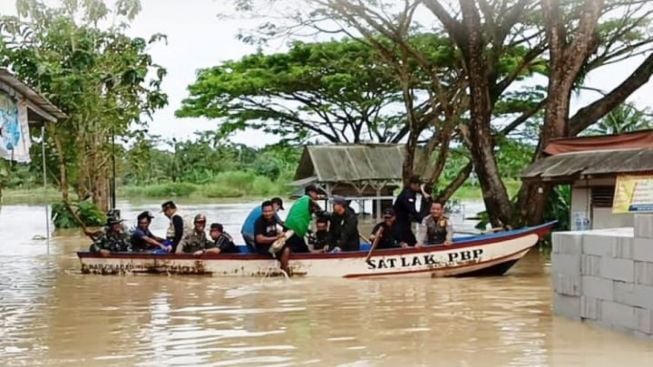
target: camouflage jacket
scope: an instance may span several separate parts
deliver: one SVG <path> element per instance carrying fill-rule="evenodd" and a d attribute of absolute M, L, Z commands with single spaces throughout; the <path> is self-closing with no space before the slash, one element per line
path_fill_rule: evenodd
<path fill-rule="evenodd" d="M 108 250 L 111 252 L 131 252 L 131 244 L 129 240 L 129 234 L 125 233 L 111 233 L 105 230 L 105 232 L 98 238 L 94 241 L 90 248 L 90 252 L 100 252 L 100 250 Z"/>
<path fill-rule="evenodd" d="M 210 249 L 208 248 L 216 247 L 214 242 L 210 241 L 204 231 L 199 233 L 194 230 L 184 235 L 177 249 L 177 253 L 193 253 L 200 250 Z"/>

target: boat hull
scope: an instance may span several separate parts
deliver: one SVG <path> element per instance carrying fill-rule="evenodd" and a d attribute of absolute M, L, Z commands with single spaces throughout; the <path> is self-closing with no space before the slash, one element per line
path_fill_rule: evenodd
<path fill-rule="evenodd" d="M 293 276 L 359 278 L 372 277 L 420 276 L 437 277 L 501 275 L 507 271 L 535 245 L 541 236 L 549 232 L 553 224 L 485 236 L 481 236 L 459 241 L 450 246 L 384 250 L 376 250 L 370 259 L 366 262 L 367 252 L 349 252 L 330 254 L 293 254 L 289 260 Z M 230 277 L 264 277 L 281 275 L 277 261 L 262 255 L 248 254 L 234 254 L 193 256 L 189 255 L 158 255 L 139 253 L 119 253 L 106 256 L 84 252 L 78 253 L 83 273 L 105 274 L 152 273 L 225 276 Z"/>

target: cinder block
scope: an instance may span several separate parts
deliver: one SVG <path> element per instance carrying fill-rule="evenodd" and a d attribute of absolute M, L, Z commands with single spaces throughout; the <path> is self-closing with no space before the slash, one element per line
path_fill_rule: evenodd
<path fill-rule="evenodd" d="M 594 255 L 582 255 L 581 273 L 582 275 L 595 276 L 600 276 L 600 271 L 601 257 Z"/>
<path fill-rule="evenodd" d="M 615 281 L 614 284 L 614 301 L 631 306 L 646 308 L 653 310 L 653 286 L 638 285 L 630 283 Z"/>
<path fill-rule="evenodd" d="M 601 256 L 611 256 L 613 251 L 613 246 L 615 246 L 617 242 L 617 238 L 612 236 L 586 233 L 583 236 L 582 244 L 583 254 Z"/>
<path fill-rule="evenodd" d="M 634 243 L 633 258 L 638 261 L 642 261 L 653 262 L 653 239 L 643 238 L 635 238 Z"/>
<path fill-rule="evenodd" d="M 581 271 L 581 254 L 574 255 L 570 254 L 553 253 L 551 256 L 551 268 L 552 274 L 580 275 Z"/>
<path fill-rule="evenodd" d="M 571 296 L 581 296 L 581 278 L 580 274 L 576 275 L 570 275 L 559 273 L 553 273 L 553 283 L 554 291 L 559 294 Z"/>
<path fill-rule="evenodd" d="M 653 310 L 648 309 L 644 308 L 636 307 L 635 310 L 635 314 L 639 331 L 648 335 L 653 334 Z"/>
<path fill-rule="evenodd" d="M 601 276 L 609 279 L 618 280 L 626 282 L 634 282 L 634 261 L 625 259 L 617 259 L 609 257 L 602 257 L 600 266 L 601 272 Z"/>
<path fill-rule="evenodd" d="M 555 293 L 553 298 L 554 302 L 553 306 L 553 310 L 556 315 L 562 316 L 571 319 L 579 321 L 581 320 L 580 313 L 580 297 L 574 296 L 569 296 Z"/>
<path fill-rule="evenodd" d="M 617 237 L 615 242 L 612 247 L 612 257 L 624 259 L 633 259 L 634 238 L 630 237 Z"/>
<path fill-rule="evenodd" d="M 582 295 L 603 300 L 614 300 L 614 291 L 613 280 L 599 277 L 583 276 L 582 279 Z"/>
<path fill-rule="evenodd" d="M 597 320 L 601 317 L 601 300 L 592 297 L 582 296 L 581 299 L 581 315 L 582 319 Z"/>
<path fill-rule="evenodd" d="M 637 319 L 634 307 L 610 301 L 601 301 L 601 321 L 618 329 L 623 328 L 630 330 L 638 330 Z"/>
<path fill-rule="evenodd" d="M 582 234 L 578 233 L 562 232 L 553 232 L 552 239 L 552 253 L 569 254 L 581 254 L 582 250 L 582 242 L 583 238 Z"/>
<path fill-rule="evenodd" d="M 653 263 L 649 262 L 645 262 L 635 261 L 635 283 L 640 285 L 644 285 L 653 286 Z"/>
<path fill-rule="evenodd" d="M 634 232 L 636 238 L 644 238 L 653 239 L 653 214 L 634 214 Z"/>

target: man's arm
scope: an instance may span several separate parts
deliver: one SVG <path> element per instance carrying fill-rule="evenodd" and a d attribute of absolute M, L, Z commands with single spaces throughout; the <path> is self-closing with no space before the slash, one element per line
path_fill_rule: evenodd
<path fill-rule="evenodd" d="M 184 235 L 184 225 L 183 220 L 180 216 L 176 215 L 172 219 L 173 226 L 175 231 L 175 234 L 173 239 L 173 243 L 178 244 L 181 242 Z"/>
<path fill-rule="evenodd" d="M 189 240 L 187 235 L 183 237 L 179 242 L 176 249 L 176 254 L 180 254 L 184 253 L 183 248 L 185 247 Z"/>
<path fill-rule="evenodd" d="M 428 242 L 428 234 L 426 222 L 427 222 L 428 217 L 425 217 L 421 222 L 421 223 L 418 228 L 417 242 L 418 240 L 417 246 L 420 247 L 426 245 Z"/>
<path fill-rule="evenodd" d="M 447 232 L 445 241 L 445 245 L 449 245 L 453 243 L 453 237 L 454 231 L 453 226 L 451 220 L 448 219 L 447 221 L 446 232 Z"/>

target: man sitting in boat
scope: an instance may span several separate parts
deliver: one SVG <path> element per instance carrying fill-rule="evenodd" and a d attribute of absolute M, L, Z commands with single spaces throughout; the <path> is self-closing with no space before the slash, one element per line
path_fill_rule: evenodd
<path fill-rule="evenodd" d="M 104 256 L 108 256 L 111 252 L 127 252 L 131 251 L 131 245 L 129 241 L 129 236 L 125 233 L 122 221 L 124 220 L 115 218 L 109 217 L 104 231 L 93 243 L 90 247 L 89 251 L 95 253 L 99 253 Z"/>
<path fill-rule="evenodd" d="M 433 202 L 431 205 L 430 213 L 422 222 L 420 229 L 420 245 L 451 245 L 453 242 L 453 235 L 454 231 L 451 221 L 444 214 L 444 208 L 442 204 L 438 202 Z"/>
<path fill-rule="evenodd" d="M 293 204 L 288 213 L 284 226 L 295 233 L 287 240 L 287 244 L 293 252 L 308 252 L 309 250 L 304 239 L 310 228 L 310 224 L 313 214 L 322 210 L 316 202 L 319 195 L 318 188 L 314 185 L 310 185 L 305 188 L 305 194 Z"/>
<path fill-rule="evenodd" d="M 329 224 L 329 219 L 321 216 L 316 219 L 316 231 L 309 236 L 309 243 L 312 252 L 320 253 L 329 251 L 330 233 L 328 228 Z"/>
<path fill-rule="evenodd" d="M 358 222 L 356 214 L 349 206 L 346 200 L 341 197 L 335 197 L 333 201 L 333 213 L 331 213 L 330 220 L 331 225 L 330 229 L 331 237 L 331 244 L 337 247 L 343 251 L 357 251 L 360 249 L 360 245 L 358 227 Z"/>
<path fill-rule="evenodd" d="M 166 252 L 170 252 L 171 247 L 166 245 L 164 239 L 153 235 L 149 228 L 151 221 L 154 217 L 150 212 L 146 211 L 141 213 L 137 217 L 137 227 L 132 232 L 131 237 L 132 251 L 137 252 L 141 252 L 160 249 Z"/>
<path fill-rule="evenodd" d="M 393 208 L 389 208 L 383 211 L 383 221 L 375 225 L 372 231 L 370 238 L 373 247 L 378 249 L 401 248 L 399 247 L 405 248 L 409 246 L 406 243 L 401 241 L 400 235 L 396 227 L 396 216 Z"/>
<path fill-rule="evenodd" d="M 219 253 L 215 247 L 214 243 L 208 240 L 205 230 L 207 221 L 205 216 L 202 214 L 197 214 L 194 219 L 194 226 L 193 230 L 186 234 L 184 236 L 180 242 L 176 253 L 181 253 L 192 254 L 198 256 L 207 253 Z"/>
<path fill-rule="evenodd" d="M 213 243 L 213 248 L 216 249 L 210 252 L 219 253 L 235 253 L 239 252 L 234 243 L 232 238 L 229 234 L 225 232 L 222 224 L 218 223 L 212 223 L 210 227 L 210 236 Z"/>
<path fill-rule="evenodd" d="M 289 275 L 289 269 L 288 264 L 290 253 L 290 249 L 287 244 L 284 244 L 271 254 L 270 247 L 278 240 L 283 240 L 285 231 L 283 227 L 276 217 L 274 207 L 271 201 L 266 201 L 261 204 L 262 214 L 255 223 L 255 246 L 258 253 L 263 255 L 270 256 L 279 259 L 281 269 Z"/>
<path fill-rule="evenodd" d="M 166 239 L 172 242 L 172 253 L 176 253 L 180 242 L 186 232 L 190 232 L 191 228 L 187 220 L 185 220 L 181 213 L 178 212 L 177 207 L 173 201 L 167 201 L 162 204 L 162 213 L 171 220 L 166 235 Z"/>
<path fill-rule="evenodd" d="M 241 234 L 246 244 L 251 250 L 255 250 L 255 223 L 262 215 L 262 209 L 260 204 L 250 211 L 241 229 Z M 278 215 L 279 210 L 284 210 L 282 198 L 276 197 L 270 200 L 273 206 L 276 219 L 279 223 L 283 223 Z"/>

